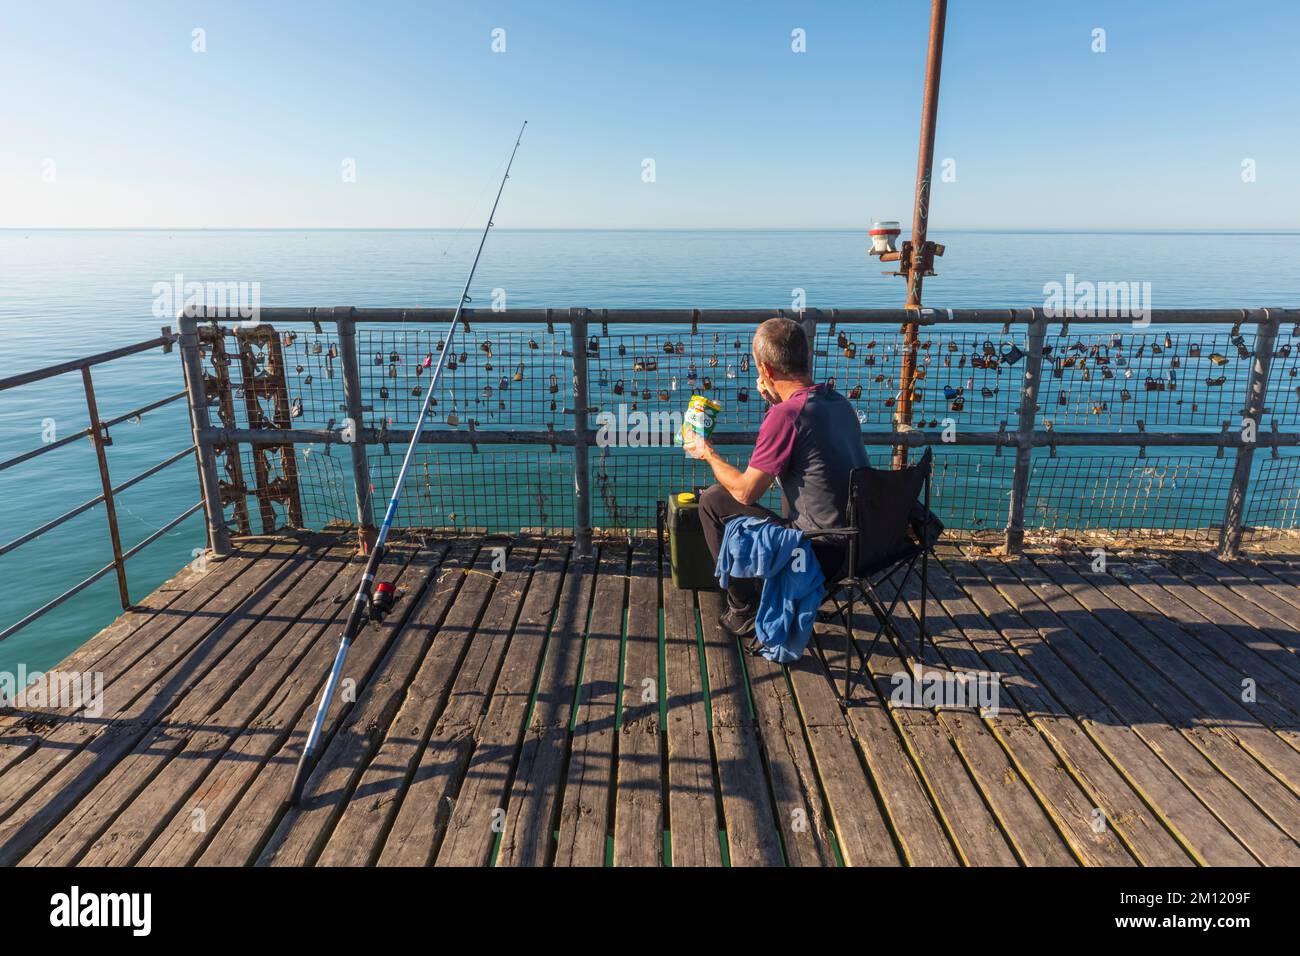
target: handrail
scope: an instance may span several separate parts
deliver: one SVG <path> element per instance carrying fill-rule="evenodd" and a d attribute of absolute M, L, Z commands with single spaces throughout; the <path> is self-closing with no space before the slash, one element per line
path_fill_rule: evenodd
<path fill-rule="evenodd" d="M 2 641 L 59 606 L 69 599 L 117 568 L 118 562 L 114 560 L 63 593 L 27 615 L 19 621 L 0 632 L 0 641 Z M 122 554 L 122 561 L 128 559 L 181 523 L 204 507 L 204 502 L 200 500 L 163 526 Z"/>
<path fill-rule="evenodd" d="M 169 327 L 164 327 L 159 337 L 0 379 L 0 392 L 72 372 L 80 372 L 89 423 L 88 427 L 1 462 L 0 472 L 88 437 L 94 447 L 101 486 L 101 493 L 0 546 L 0 557 L 8 554 L 99 505 L 104 505 L 113 555 L 111 562 L 0 632 L 1 641 L 52 611 L 111 572 L 116 572 L 120 601 L 124 610 L 131 607 L 125 562 L 203 507 L 202 500 L 130 548 L 122 550 L 115 505 L 116 496 L 199 451 L 194 443 L 115 486 L 110 479 L 106 449 L 111 443 L 109 428 L 162 408 L 187 396 L 185 389 L 148 402 L 108 419 L 100 416 L 91 372 L 92 368 L 126 357 L 161 347 L 164 352 L 170 352 L 176 339 Z"/>
<path fill-rule="evenodd" d="M 29 541 L 39 537 L 101 503 L 105 500 L 105 495 L 101 493 L 88 501 L 5 544 L 0 546 L 0 556 L 10 552 Z M 112 488 L 112 495 L 115 496 L 180 460 L 194 453 L 196 446 L 191 444 L 189 447 Z"/>
<path fill-rule="evenodd" d="M 78 371 L 131 355 L 148 351 L 161 346 L 165 352 L 170 352 L 177 337 L 171 332 L 170 327 L 162 327 L 162 334 L 158 337 L 85 357 L 34 370 L 0 379 L 0 392 L 16 387 L 70 372 Z"/>
<path fill-rule="evenodd" d="M 570 311 L 584 314 L 588 324 L 729 324 L 756 325 L 775 316 L 839 323 L 915 323 L 925 326 L 952 324 L 1028 324 L 1036 319 L 1081 324 L 1112 324 L 1129 321 L 1125 317 L 1050 315 L 1043 308 L 1017 307 L 991 309 L 926 307 L 915 311 L 904 308 L 856 309 L 838 308 L 774 309 L 590 308 L 511 308 L 503 310 L 465 308 L 461 318 L 469 324 L 568 324 Z M 1300 308 L 1238 308 L 1234 309 L 1153 309 L 1149 311 L 1150 323 L 1251 325 L 1269 322 L 1300 323 Z M 415 308 L 359 307 L 342 310 L 356 323 L 446 323 L 456 310 L 448 308 Z M 263 324 L 292 323 L 320 324 L 337 322 L 336 308 L 261 307 L 256 321 Z M 199 322 L 236 321 L 249 325 L 251 321 L 232 309 L 196 310 Z"/>

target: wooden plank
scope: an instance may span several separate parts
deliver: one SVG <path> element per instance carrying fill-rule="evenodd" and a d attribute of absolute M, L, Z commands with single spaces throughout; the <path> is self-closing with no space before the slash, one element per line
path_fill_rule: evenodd
<path fill-rule="evenodd" d="M 1114 685 L 1117 690 L 1132 688 L 1120 705 L 1138 721 L 1148 719 L 1157 724 L 1163 717 L 1191 746 L 1184 752 L 1190 772 L 1201 772 L 1202 764 L 1191 757 L 1197 751 L 1224 778 L 1238 786 L 1239 794 L 1222 786 L 1224 813 L 1233 806 L 1248 815 L 1233 819 L 1250 832 L 1263 862 L 1279 863 L 1290 859 L 1300 863 L 1300 847 L 1292 830 L 1300 831 L 1300 800 L 1235 741 L 1201 719 L 1201 710 L 1218 691 L 1187 663 L 1155 641 L 1148 640 L 1143 648 L 1150 661 L 1143 660 L 1116 636 L 1118 631 L 1135 632 L 1140 626 L 1095 589 L 1057 566 L 1068 587 L 1052 580 L 1029 561 L 1018 562 L 1014 570 L 1025 583 L 1034 587 L 1037 598 L 1063 619 L 1072 620 L 1074 632 L 1125 679 Z M 1160 730 L 1163 745 L 1178 738 Z M 1289 750 L 1276 737 L 1277 748 Z"/>
<path fill-rule="evenodd" d="M 1097 865 L 1133 865 L 1133 860 L 1112 832 L 1092 826 L 1092 805 L 1029 721 L 1001 697 L 1000 689 L 990 708 L 939 709 L 938 716 L 998 819 L 1019 860 L 1029 865 L 1068 865 L 1079 862 Z M 946 613 L 933 586 L 927 608 L 928 656 L 937 653 L 946 664 L 954 644 L 958 646 L 957 658 L 963 662 L 943 669 L 986 680 L 1000 676 L 984 668 L 976 655 L 960 654 L 963 637 Z M 902 606 L 912 612 L 898 614 L 895 620 L 908 653 L 919 654 L 919 581 L 914 581 L 905 592 Z M 886 587 L 884 596 L 892 598 L 894 589 Z M 979 721 L 984 733 L 971 726 Z"/>
<path fill-rule="evenodd" d="M 750 710 L 746 679 L 736 639 L 720 626 L 718 619 L 723 610 L 722 596 L 719 592 L 697 591 L 697 595 L 710 703 L 710 730 L 716 759 L 729 861 L 732 866 L 776 866 L 784 863 L 775 810 L 769 788 L 755 719 Z"/>
<path fill-rule="evenodd" d="M 881 783 L 869 776 L 863 764 L 823 663 L 815 653 L 807 653 L 786 668 L 829 810 L 840 858 L 847 866 L 872 866 L 899 865 L 901 861 L 889 828 L 876 801 L 875 786 Z"/>
<path fill-rule="evenodd" d="M 900 705 L 889 699 L 890 691 L 916 678 L 916 670 L 907 667 L 890 641 L 881 640 L 867 662 L 880 696 L 879 704 L 897 724 L 965 863 L 973 865 L 1006 866 L 1021 861 L 1030 865 L 1071 865 L 1075 860 L 1048 817 L 975 710 L 971 707 L 934 709 Z M 891 617 L 903 635 L 918 635 L 903 600 Z M 874 619 L 864 614 L 855 623 L 857 629 L 874 628 Z M 889 602 L 897 593 L 887 586 L 880 595 Z M 912 594 L 919 595 L 919 579 L 913 579 Z"/>
<path fill-rule="evenodd" d="M 1300 651 L 1300 632 L 1283 618 L 1274 613 L 1282 602 L 1269 596 L 1272 600 L 1261 599 L 1259 603 L 1201 572 L 1194 566 L 1186 562 L 1181 562 L 1177 573 L 1184 583 L 1227 610 L 1238 623 L 1231 631 L 1236 637 L 1263 636 L 1293 656 Z M 1247 593 L 1254 594 L 1260 589 L 1244 588 Z"/>
<path fill-rule="evenodd" d="M 1287 855 L 1286 838 L 1241 793 L 1180 734 L 1160 718 L 1159 713 L 1128 686 L 1072 629 L 1088 627 L 1086 616 L 1071 615 L 1072 627 L 1065 624 L 1051 607 L 1040 601 L 1036 593 L 1000 562 L 979 561 L 979 568 L 1016 608 L 1021 617 L 1039 632 L 1043 644 L 1087 679 L 1088 685 L 1105 704 L 1105 710 L 1092 710 L 1098 725 L 1108 722 L 1133 731 L 1160 757 L 1162 765 L 1172 771 L 1195 802 L 1188 801 L 1183 792 L 1163 780 L 1157 789 L 1153 773 L 1147 780 L 1159 794 L 1152 802 L 1175 805 L 1178 814 L 1196 819 L 1196 826 L 1178 827 L 1187 839 L 1196 839 L 1195 847 L 1205 858 L 1242 863 L 1259 860 L 1255 853 L 1270 857 Z M 1156 769 L 1145 762 L 1140 750 L 1127 751 L 1120 762 L 1131 775 Z M 1057 680 L 1052 685 L 1064 700 L 1069 683 Z M 1060 597 L 1049 587 L 1046 597 L 1050 600 Z M 1218 828 L 1211 822 L 1216 819 L 1223 825 Z M 1250 843 L 1252 852 L 1242 853 Z M 1237 839 L 1225 840 L 1225 833 Z"/>
<path fill-rule="evenodd" d="M 1142 565 L 1110 559 L 1106 573 L 1116 576 L 1122 585 L 1121 593 L 1131 595 L 1155 612 L 1147 618 L 1157 626 L 1167 620 L 1192 637 L 1206 653 L 1213 654 L 1243 677 L 1250 677 L 1264 695 L 1282 706 L 1291 714 L 1300 715 L 1300 659 L 1252 628 L 1247 628 L 1231 612 L 1166 570 L 1151 563 Z M 1195 654 L 1198 661 L 1207 660 L 1203 653 L 1183 640 L 1176 645 L 1186 653 Z M 1091 573 L 1088 562 L 1078 559 L 1076 570 L 1088 577 Z M 1294 724 L 1294 718 L 1286 718 L 1274 727 L 1285 727 Z"/>
<path fill-rule="evenodd" d="M 540 549 L 532 539 L 514 542 L 486 608 L 466 635 L 464 651 L 446 700 L 420 755 L 378 859 L 380 865 L 424 866 L 430 863 L 444 835 L 453 800 L 465 772 L 474 744 L 474 731 L 489 700 L 495 680 L 539 558 Z"/>
<path fill-rule="evenodd" d="M 545 645 L 534 699 L 508 797 L 507 808 L 496 859 L 500 866 L 541 866 L 549 862 L 555 848 L 553 834 L 557 828 L 571 735 L 570 729 L 586 639 L 600 553 L 587 558 L 571 556 L 556 609 L 555 618 Z"/>
<path fill-rule="evenodd" d="M 258 773 L 289 736 L 304 709 L 309 708 L 337 649 L 338 637 L 364 567 L 365 557 L 354 554 L 310 605 L 306 605 L 280 641 L 291 664 L 287 674 L 273 685 L 273 692 L 206 771 L 197 787 L 192 791 L 141 854 L 138 863 L 145 865 L 191 865 L 199 858 L 226 819 L 237 808 Z M 380 571 L 391 578 L 404 567 L 412 552 L 408 547 L 391 550 Z M 283 793 L 274 802 L 278 807 L 283 805 Z"/>
<path fill-rule="evenodd" d="M 1171 840 L 1198 863 L 1214 861 L 1250 864 L 1256 862 L 1131 728 L 1121 724 L 1092 691 L 1071 671 L 980 569 L 986 559 L 974 554 L 969 558 L 944 556 L 942 566 L 987 619 L 994 633 L 1011 646 L 1010 654 L 988 652 L 982 645 L 981 656 L 997 670 L 1021 669 L 1026 678 L 1004 685 L 1067 762 L 1073 776 L 1087 789 L 1108 822 L 1124 838 L 1127 846 L 1146 864 L 1186 865 L 1169 844 Z M 1099 762 L 1093 747 L 1105 757 Z"/>
<path fill-rule="evenodd" d="M 796 703 L 782 667 L 760 656 L 747 656 L 745 660 L 761 744 L 787 864 L 791 866 L 836 866 L 830 820 Z"/>
<path fill-rule="evenodd" d="M 220 566 L 214 566 L 211 571 L 200 571 L 198 562 L 192 562 L 130 608 L 84 643 L 58 665 L 59 671 L 76 673 L 95 672 L 95 664 L 145 628 L 147 624 L 160 619 L 160 613 L 185 593 L 193 589 L 199 578 L 208 573 L 227 570 Z M 81 708 L 62 708 L 55 705 L 17 707 L 11 702 L 6 703 L 0 694 L 0 774 L 36 745 L 36 731 L 44 726 L 52 725 Z"/>
<path fill-rule="evenodd" d="M 432 569 L 432 581 L 417 598 L 385 657 L 381 660 L 306 781 L 299 806 L 288 809 L 258 858 L 258 865 L 306 866 L 314 863 L 344 809 L 353 798 L 354 789 L 384 737 L 403 700 L 406 689 L 429 648 L 476 552 L 475 545 L 462 541 L 449 550 L 435 543 L 421 553 L 419 560 L 427 559 Z M 351 864 L 370 862 L 355 845 Z"/>
<path fill-rule="evenodd" d="M 660 665 L 660 585 L 659 556 L 652 546 L 641 546 L 634 553 L 629 572 L 628 605 L 624 659 L 621 677 L 621 704 L 618 729 L 614 832 L 614 866 L 656 866 L 664 864 L 664 737 L 661 720 L 663 681 Z"/>
<path fill-rule="evenodd" d="M 202 775 L 257 710 L 259 696 L 263 699 L 283 676 L 283 651 L 273 652 L 277 642 L 309 601 L 327 585 L 353 548 L 331 536 L 299 550 L 277 588 L 263 590 L 257 607 L 249 608 L 250 623 L 242 632 L 227 635 L 234 647 L 175 708 L 163 722 L 153 728 L 23 861 L 31 865 L 126 865 L 175 809 Z"/>
<path fill-rule="evenodd" d="M 1209 554 L 1196 553 L 1185 556 L 1192 566 L 1206 578 L 1225 586 L 1235 594 L 1276 618 L 1293 631 L 1300 631 L 1300 598 L 1295 585 L 1283 582 L 1247 561 L 1224 562 Z M 1290 646 L 1300 651 L 1300 634 Z"/>
<path fill-rule="evenodd" d="M 270 544 L 260 539 L 204 573 L 193 570 L 174 577 L 175 586 L 185 590 L 168 600 L 168 614 L 138 615 L 126 614 L 105 631 L 114 648 L 103 655 L 83 647 L 59 666 L 59 671 L 90 672 L 103 682 L 102 711 L 92 720 L 77 717 L 85 709 L 83 704 L 70 707 L 24 707 L 21 712 L 8 713 L 0 737 L 0 803 L 0 818 L 26 795 L 19 787 L 31 788 L 53 771 L 50 763 L 42 762 L 17 773 L 9 772 L 13 765 L 30 755 L 45 739 L 56 745 L 52 755 L 56 761 L 70 758 L 81 746 L 93 740 L 95 729 L 109 722 L 115 714 L 126 710 L 147 684 L 141 686 L 137 675 L 121 683 L 116 682 L 134 666 L 145 661 L 186 619 L 248 569 Z M 168 660 L 165 648 L 160 657 Z"/>
<path fill-rule="evenodd" d="M 17 861 L 74 805 L 91 790 L 136 743 L 219 662 L 232 645 L 228 638 L 256 622 L 257 596 L 265 589 L 273 589 L 297 548 L 297 542 L 285 544 L 279 561 L 265 556 L 215 593 L 196 600 L 204 613 L 191 615 L 117 685 L 121 698 L 133 700 L 129 706 L 88 730 L 72 724 L 50 735 L 47 743 L 5 774 L 0 783 L 6 815 L 0 826 L 0 858 L 6 865 Z"/>
<path fill-rule="evenodd" d="M 887 694 L 887 682 L 878 688 L 874 682 L 853 679 L 847 716 L 870 774 L 877 787 L 888 818 L 907 864 L 918 866 L 952 866 L 961 861 L 936 804 L 934 796 L 914 762 L 915 753 L 903 741 L 904 725 L 885 703 L 883 694 Z M 846 645 L 843 627 L 837 620 L 832 624 L 820 624 L 816 627 L 818 644 L 830 664 L 832 677 L 842 689 Z M 872 673 L 900 672 L 903 666 L 889 652 L 888 640 L 882 638 L 872 653 Z M 877 625 L 864 614 L 855 614 L 855 623 L 860 639 L 861 650 L 865 652 Z M 930 714 L 928 730 L 920 721 L 912 732 L 930 734 L 937 730 L 937 720 Z M 967 796 L 979 797 L 967 786 Z"/>
<path fill-rule="evenodd" d="M 471 568 L 457 568 L 445 561 L 435 589 L 455 596 L 406 694 L 404 701 L 379 750 L 369 764 L 316 864 L 321 865 L 347 865 L 377 861 L 413 776 L 421 754 L 452 689 L 452 685 L 505 563 L 493 568 L 499 557 L 508 554 L 507 542 L 483 546 Z M 431 803 L 425 808 L 431 817 L 437 812 Z"/>
<path fill-rule="evenodd" d="M 305 705 L 322 668 L 328 667 L 366 559 L 350 548 L 345 559 L 333 561 L 333 571 L 322 590 L 303 603 L 280 640 L 275 655 L 281 676 L 271 683 L 270 692 L 243 722 L 243 728 L 218 753 L 202 750 L 203 740 L 197 736 L 190 746 L 201 748 L 193 756 L 204 764 L 197 785 L 192 787 L 139 854 L 138 865 L 190 865 L 207 845 L 209 838 L 245 792 L 251 780 L 288 735 L 299 708 Z M 409 550 L 395 553 L 383 569 L 404 566 Z M 330 564 L 321 564 L 321 571 L 330 572 Z"/>
<path fill-rule="evenodd" d="M 447 824 L 447 832 L 434 861 L 441 866 L 482 866 L 488 863 L 504 823 L 511 775 L 520 750 L 525 727 L 525 720 L 571 547 L 548 542 L 534 572 L 486 710 L 475 737 L 475 747 Z"/>
<path fill-rule="evenodd" d="M 1294 723 L 1291 714 L 1262 697 L 1251 707 L 1241 701 L 1241 676 L 1195 641 L 1186 640 L 1186 634 L 1164 616 L 1150 612 L 1147 605 L 1108 575 L 1093 573 L 1088 565 L 1078 570 L 1068 562 L 1045 554 L 1031 557 L 1037 568 L 1069 592 L 1120 640 L 1188 697 L 1197 726 L 1213 727 L 1245 749 L 1291 790 L 1285 798 L 1279 797 L 1269 815 L 1294 838 L 1300 828 L 1300 806 L 1295 801 L 1300 789 L 1300 753 L 1262 722 L 1268 716 L 1284 725 Z M 1252 782 L 1248 791 L 1257 804 L 1268 804 Z M 1294 740 L 1300 742 L 1300 734 L 1283 730 Z M 1253 781 L 1256 773 L 1247 770 L 1248 778 Z"/>
<path fill-rule="evenodd" d="M 571 745 L 560 814 L 555 866 L 604 866 L 612 823 L 620 676 L 620 662 L 631 551 L 623 545 L 611 543 L 602 546 L 591 619 L 586 640 Z"/>
<path fill-rule="evenodd" d="M 670 849 L 672 866 L 721 866 L 722 860 L 717 807 L 718 801 L 701 665 L 701 657 L 692 592 L 677 589 L 669 580 L 663 581 L 665 689 L 667 708 L 666 722 Z"/>
<path fill-rule="evenodd" d="M 1190 858 L 1074 721 L 1060 716 L 1062 709 L 939 561 L 931 562 L 930 582 L 933 601 L 928 611 L 943 625 L 931 631 L 940 654 L 954 669 L 983 670 L 999 676 L 1000 712 L 984 718 L 1081 862 L 1087 865 L 1129 865 L 1134 859 L 1152 865 L 1193 865 Z"/>
<path fill-rule="evenodd" d="M 252 864 L 288 809 L 285 799 L 338 643 L 338 634 L 321 636 L 296 672 L 291 694 L 277 702 L 271 719 L 264 713 L 251 725 L 249 733 L 272 737 L 271 746 L 258 754 L 254 774 L 242 796 L 221 820 L 199 860 L 200 865 L 240 866 Z M 383 660 L 436 569 L 436 553 L 427 552 L 418 543 L 390 542 L 377 580 L 391 580 L 396 586 L 395 606 L 380 626 L 370 628 L 352 645 L 341 674 L 341 692 L 335 695 L 322 728 L 317 760 L 322 759 L 332 745 L 336 733 L 360 701 L 379 663 Z M 240 751 L 248 761 L 248 749 L 241 747 Z"/>

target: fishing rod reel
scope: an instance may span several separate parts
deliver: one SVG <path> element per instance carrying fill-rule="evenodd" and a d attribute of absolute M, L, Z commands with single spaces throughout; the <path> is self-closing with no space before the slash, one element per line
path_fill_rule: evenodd
<path fill-rule="evenodd" d="M 396 589 L 394 583 L 387 581 L 381 581 L 376 583 L 370 595 L 367 603 L 368 617 L 372 624 L 378 627 L 393 608 L 396 600 Z"/>

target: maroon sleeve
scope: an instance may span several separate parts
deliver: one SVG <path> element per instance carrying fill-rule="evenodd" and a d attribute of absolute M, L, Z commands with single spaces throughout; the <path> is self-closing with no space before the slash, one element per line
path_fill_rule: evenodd
<path fill-rule="evenodd" d="M 793 449 L 796 435 L 795 422 L 798 412 L 794 402 L 786 401 L 770 408 L 761 425 L 757 441 L 748 466 L 758 469 L 777 478 L 786 471 Z"/>

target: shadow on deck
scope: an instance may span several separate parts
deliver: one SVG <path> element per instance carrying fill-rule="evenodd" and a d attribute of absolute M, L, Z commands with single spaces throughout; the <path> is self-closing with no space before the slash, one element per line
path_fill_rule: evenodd
<path fill-rule="evenodd" d="M 205 571 L 188 568 L 78 650 L 58 670 L 102 675 L 104 707 L 7 709 L 0 725 L 0 863 L 94 865 L 393 864 L 730 865 L 1300 864 L 1300 574 L 1293 559 L 1263 553 L 1228 565 L 1192 550 L 1111 555 L 1104 570 L 1085 551 L 1036 549 L 1016 561 L 973 549 L 948 549 L 931 569 L 929 688 L 958 671 L 997 674 L 997 708 L 895 705 L 917 637 L 912 593 L 897 614 L 904 647 L 881 641 L 846 711 L 829 680 L 843 671 L 844 634 L 821 625 L 813 651 L 787 670 L 746 654 L 717 626 L 718 594 L 677 591 L 664 576 L 655 542 L 603 543 L 592 560 L 576 559 L 567 539 L 412 536 L 392 548 L 385 573 L 400 588 L 396 612 L 354 645 L 302 805 L 290 811 L 283 800 L 361 568 L 342 533 L 242 539 L 235 556 Z"/>

